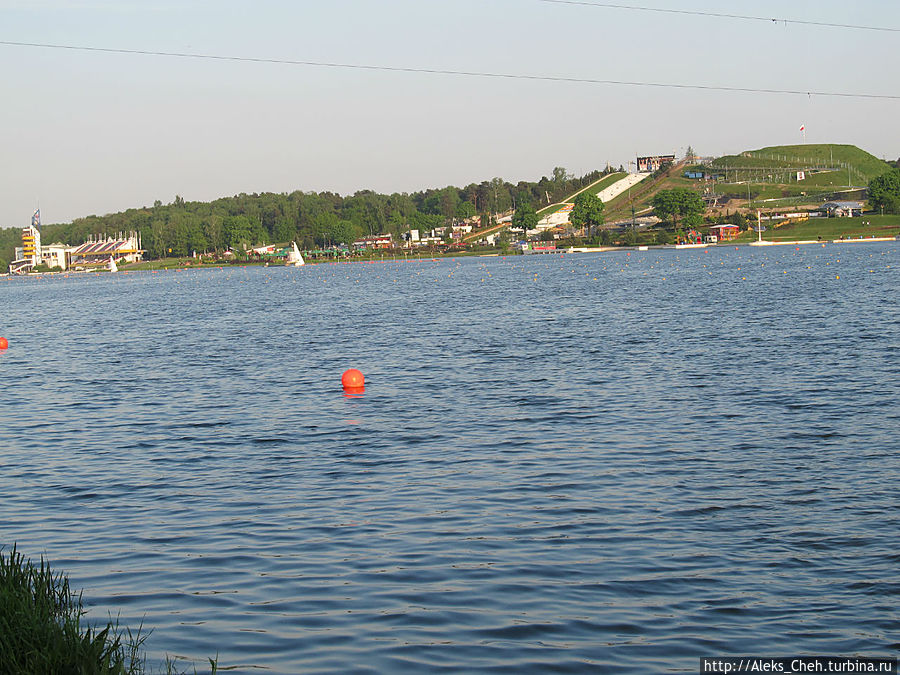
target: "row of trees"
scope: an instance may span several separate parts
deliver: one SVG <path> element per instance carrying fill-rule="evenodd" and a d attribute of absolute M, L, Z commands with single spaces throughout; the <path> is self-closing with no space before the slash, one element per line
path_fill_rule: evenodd
<path fill-rule="evenodd" d="M 219 251 L 227 248 L 238 249 L 264 244 L 297 241 L 301 248 L 311 249 L 349 243 L 363 236 L 388 233 L 398 236 L 410 229 L 425 231 L 463 220 L 479 218 L 485 225 L 499 214 L 527 205 L 533 208 L 557 201 L 600 178 L 604 172 L 594 171 L 579 177 L 571 175 L 562 167 L 556 167 L 551 174 L 535 182 L 521 181 L 514 184 L 499 178 L 459 187 L 451 186 L 412 193 L 381 194 L 366 190 L 347 196 L 326 192 L 309 192 L 242 194 L 209 202 L 188 202 L 179 196 L 169 205 L 158 201 L 152 206 L 107 215 L 80 218 L 70 223 L 44 226 L 43 242 L 61 242 L 72 246 L 90 238 L 112 236 L 119 232 L 138 231 L 149 258 L 189 255 L 193 252 Z M 13 255 L 13 248 L 20 244 L 20 229 L 0 229 L 0 264 L 5 268 Z"/>

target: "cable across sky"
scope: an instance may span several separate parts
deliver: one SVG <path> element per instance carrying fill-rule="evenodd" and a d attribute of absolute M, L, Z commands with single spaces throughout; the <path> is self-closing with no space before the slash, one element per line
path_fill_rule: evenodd
<path fill-rule="evenodd" d="M 816 90 L 743 87 L 703 84 L 620 80 L 558 75 L 545 75 L 429 68 L 418 67 L 287 59 L 198 53 L 132 49 L 0 40 L 1 46 L 22 47 L 160 57 L 312 67 L 453 76 L 581 84 L 659 88 L 757 94 L 833 97 L 855 99 L 900 100 L 900 95 Z"/>
<path fill-rule="evenodd" d="M 570 5 L 592 7 L 596 8 L 651 12 L 750 21 L 760 21 L 770 23 L 794 24 L 819 27 L 889 32 L 895 33 L 900 32 L 899 28 L 840 23 L 778 17 L 770 17 L 724 13 L 695 10 L 684 10 L 612 3 L 594 2 L 587 0 L 536 0 L 547 4 Z"/>

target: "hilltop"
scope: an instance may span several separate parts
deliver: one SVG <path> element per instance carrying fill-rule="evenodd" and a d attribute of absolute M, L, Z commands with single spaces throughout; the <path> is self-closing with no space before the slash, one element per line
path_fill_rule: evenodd
<path fill-rule="evenodd" d="M 763 166 L 779 169 L 810 170 L 843 169 L 850 167 L 852 175 L 867 183 L 892 168 L 888 163 L 853 145 L 843 145 L 832 143 L 813 143 L 801 145 L 777 145 L 757 150 L 747 150 L 737 155 L 726 155 L 717 159 L 711 163 L 712 167 L 720 169 L 727 167 L 737 169 L 750 169 Z"/>
<path fill-rule="evenodd" d="M 733 178 L 730 174 L 727 178 L 737 180 L 760 180 L 769 178 L 769 174 L 774 172 L 774 178 L 783 178 L 789 171 L 830 172 L 845 172 L 849 169 L 851 182 L 864 184 L 891 169 L 890 165 L 856 146 L 841 144 L 802 144 L 765 147 L 757 150 L 748 150 L 739 154 L 720 157 L 709 164 L 711 168 L 737 172 Z"/>
<path fill-rule="evenodd" d="M 805 144 L 767 147 L 724 156 L 690 165 L 686 163 L 673 167 L 666 174 L 644 184 L 630 195 L 623 195 L 611 201 L 606 210 L 608 222 L 631 219 L 633 197 L 634 212 L 639 216 L 650 213 L 650 200 L 659 190 L 688 187 L 711 197 L 720 196 L 720 204 L 727 211 L 755 208 L 772 209 L 817 205 L 832 199 L 864 199 L 864 191 L 870 180 L 890 170 L 892 166 L 856 146 L 841 144 Z M 686 178 L 688 172 L 702 174 L 702 178 Z"/>

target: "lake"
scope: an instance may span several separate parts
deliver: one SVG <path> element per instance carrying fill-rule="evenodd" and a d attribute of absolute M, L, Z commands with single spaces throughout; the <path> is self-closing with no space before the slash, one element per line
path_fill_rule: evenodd
<path fill-rule="evenodd" d="M 145 645 L 152 665 L 169 655 L 202 672 L 209 656 L 238 673 L 605 672 L 628 673 L 697 672 L 702 656 L 819 654 L 897 657 L 900 650 L 900 499 L 900 243 L 815 245 L 426 260 L 0 279 L 0 332 L 11 345 L 0 357 L 4 396 L 0 412 L 0 545 L 49 560 L 83 592 L 90 619 L 152 631 Z M 352 366 L 366 374 L 365 394 L 345 397 L 339 379 Z"/>

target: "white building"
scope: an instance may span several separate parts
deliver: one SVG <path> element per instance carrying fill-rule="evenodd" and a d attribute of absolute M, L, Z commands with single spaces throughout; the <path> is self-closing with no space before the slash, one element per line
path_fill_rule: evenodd
<path fill-rule="evenodd" d="M 860 216 L 862 213 L 862 203 L 854 201 L 835 201 L 822 204 L 822 208 L 827 215 L 831 217 L 849 217 Z"/>
<path fill-rule="evenodd" d="M 58 268 L 64 271 L 67 269 L 67 264 L 68 256 L 72 248 L 60 243 L 55 243 L 42 247 L 41 258 L 42 263 L 46 264 L 50 268 Z"/>

